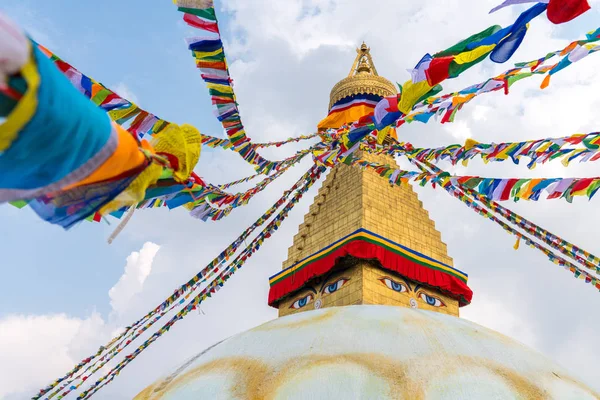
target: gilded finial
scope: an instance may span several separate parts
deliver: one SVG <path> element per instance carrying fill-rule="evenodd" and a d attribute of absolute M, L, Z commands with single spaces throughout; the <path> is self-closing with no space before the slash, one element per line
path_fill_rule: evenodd
<path fill-rule="evenodd" d="M 347 77 L 336 84 L 331 91 L 329 109 L 338 101 L 346 97 L 361 94 L 374 94 L 383 97 L 397 94 L 397 89 L 391 82 L 384 78 L 379 76 L 370 53 L 370 49 L 363 40 L 359 48 L 356 48 L 357 55 L 350 71 Z"/>

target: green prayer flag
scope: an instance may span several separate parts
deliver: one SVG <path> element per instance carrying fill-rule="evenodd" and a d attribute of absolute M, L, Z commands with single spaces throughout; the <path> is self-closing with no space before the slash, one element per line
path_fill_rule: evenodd
<path fill-rule="evenodd" d="M 182 7 L 178 7 L 178 11 L 194 15 L 199 17 L 205 19 L 212 21 L 216 21 L 216 16 L 215 11 L 213 7 L 205 9 L 199 9 Z"/>
<path fill-rule="evenodd" d="M 482 31 L 473 35 L 454 45 L 449 48 L 438 53 L 434 54 L 434 57 L 440 57 L 451 56 L 456 55 L 463 52 L 467 50 L 467 46 L 472 43 L 477 42 L 490 36 L 502 29 L 499 25 L 493 25 Z"/>

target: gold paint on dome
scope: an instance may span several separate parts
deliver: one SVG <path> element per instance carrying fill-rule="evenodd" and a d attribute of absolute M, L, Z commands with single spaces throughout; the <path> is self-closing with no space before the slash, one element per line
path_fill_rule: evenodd
<path fill-rule="evenodd" d="M 370 48 L 363 42 L 360 48 L 356 49 L 357 54 L 352 67 L 347 77 L 338 82 L 331 91 L 330 97 L 329 110 L 337 102 L 346 97 L 361 94 L 372 94 L 384 97 L 397 94 L 397 90 L 394 84 L 383 77 L 379 76 L 376 69 L 370 53 Z"/>

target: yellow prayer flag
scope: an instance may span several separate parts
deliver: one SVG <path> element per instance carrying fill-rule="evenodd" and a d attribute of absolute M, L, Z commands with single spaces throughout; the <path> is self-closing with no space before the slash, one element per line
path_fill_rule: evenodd
<path fill-rule="evenodd" d="M 482 56 L 490 52 L 494 49 L 496 45 L 492 44 L 493 45 L 480 46 L 470 51 L 464 52 L 459 54 L 454 57 L 454 61 L 458 64 L 466 64 L 472 62 L 476 60 Z"/>
<path fill-rule="evenodd" d="M 387 137 L 390 130 L 390 126 L 386 126 L 378 132 L 377 137 L 377 143 L 381 145 L 386 138 Z"/>
<path fill-rule="evenodd" d="M 222 47 L 214 51 L 208 52 L 197 51 L 193 51 L 193 53 L 194 57 L 199 58 L 209 57 L 217 55 L 223 53 L 223 49 Z"/>
<path fill-rule="evenodd" d="M 399 111 L 405 114 L 409 113 L 414 105 L 421 97 L 433 89 L 428 83 L 427 80 L 425 80 L 415 83 L 412 82 L 412 80 L 407 80 L 402 86 L 402 94 L 398 106 Z"/>
<path fill-rule="evenodd" d="M 520 245 L 521 236 L 518 236 L 516 242 L 514 246 L 513 245 L 514 250 L 518 250 Z"/>
<path fill-rule="evenodd" d="M 467 138 L 464 145 L 465 150 L 469 150 L 475 146 L 476 145 L 480 143 L 481 142 L 475 141 L 475 140 L 471 138 Z"/>

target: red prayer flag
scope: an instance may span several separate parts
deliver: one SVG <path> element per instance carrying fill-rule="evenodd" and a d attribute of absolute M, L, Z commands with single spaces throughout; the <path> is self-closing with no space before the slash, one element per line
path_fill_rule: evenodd
<path fill-rule="evenodd" d="M 514 179 L 509 179 L 500 197 L 500 201 L 504 201 L 509 200 L 512 189 L 518 181 L 520 179 L 516 179 L 512 178 Z"/>
<path fill-rule="evenodd" d="M 571 191 L 572 194 L 582 190 L 585 190 L 594 180 L 594 178 L 586 178 L 579 180 L 576 184 L 572 186 Z"/>
<path fill-rule="evenodd" d="M 587 0 L 550 0 L 547 9 L 547 16 L 550 21 L 555 24 L 560 24 L 572 20 L 590 9 L 590 7 Z"/>
<path fill-rule="evenodd" d="M 102 103 L 102 105 L 108 104 L 111 101 L 115 99 L 119 99 L 120 97 L 116 94 L 114 93 L 110 93 L 105 99 Z"/>
<path fill-rule="evenodd" d="M 69 64 L 59 59 L 57 59 L 56 61 L 55 59 L 55 64 L 61 72 L 65 73 L 66 72 L 72 68 Z"/>
<path fill-rule="evenodd" d="M 216 22 L 212 22 L 206 21 L 196 16 L 191 14 L 185 13 L 183 18 L 186 23 L 191 26 L 197 28 L 205 30 L 211 32 L 215 33 L 219 33 L 218 25 Z"/>
<path fill-rule="evenodd" d="M 426 77 L 429 85 L 433 87 L 437 84 L 445 80 L 449 77 L 449 69 L 450 63 L 454 60 L 454 56 L 447 56 L 445 57 L 437 57 L 432 59 L 429 66 L 425 71 Z"/>

